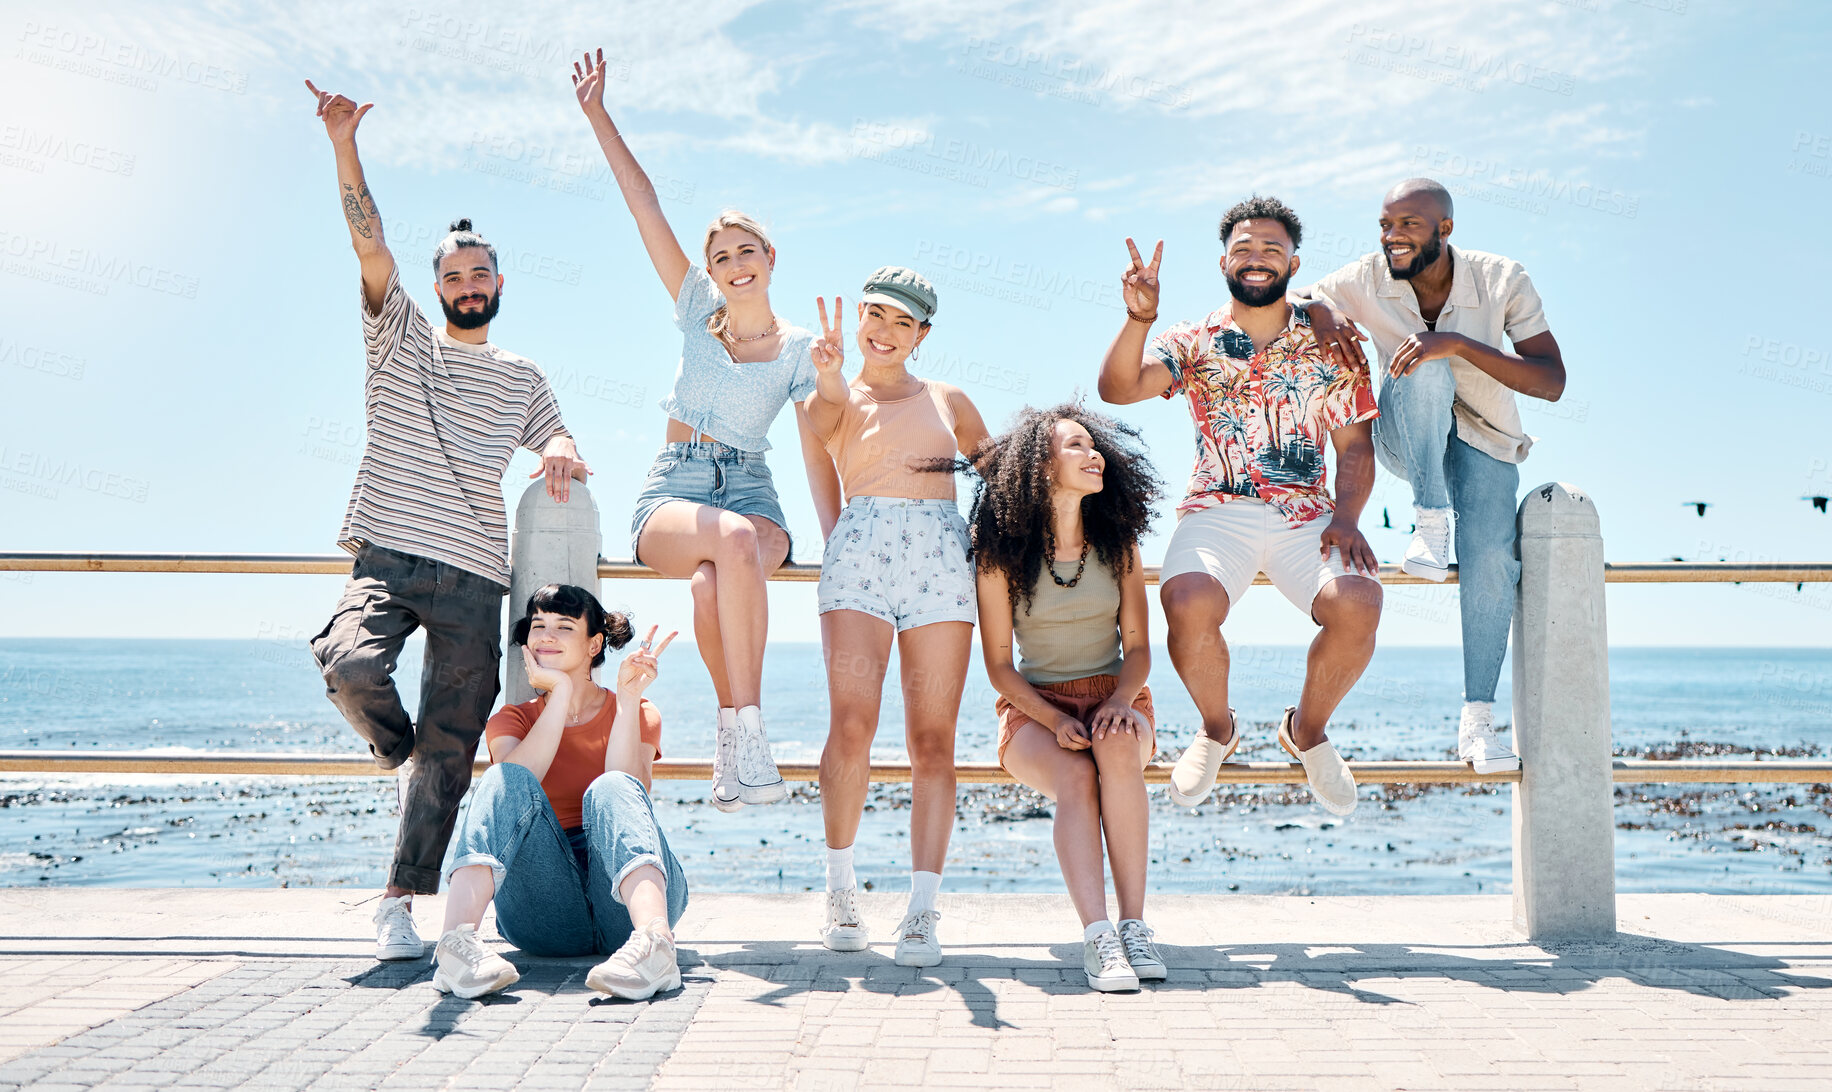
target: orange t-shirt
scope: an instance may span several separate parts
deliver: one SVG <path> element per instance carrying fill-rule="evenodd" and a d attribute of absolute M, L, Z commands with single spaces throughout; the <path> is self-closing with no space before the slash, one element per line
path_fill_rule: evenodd
<path fill-rule="evenodd" d="M 605 773 L 605 757 L 617 706 L 615 693 L 608 690 L 600 713 L 589 721 L 565 728 L 548 771 L 540 782 L 564 830 L 582 826 L 583 793 L 597 777 Z M 486 726 L 486 740 L 505 738 L 524 739 L 545 707 L 545 696 L 525 703 L 504 706 L 491 717 Z M 658 709 L 645 698 L 640 703 L 640 738 L 659 754 L 661 720 Z"/>

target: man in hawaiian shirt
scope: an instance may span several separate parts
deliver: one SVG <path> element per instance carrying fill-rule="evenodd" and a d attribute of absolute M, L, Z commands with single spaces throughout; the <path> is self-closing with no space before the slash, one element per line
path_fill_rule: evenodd
<path fill-rule="evenodd" d="M 1319 625 L 1298 704 L 1286 709 L 1277 735 L 1281 745 L 1302 762 L 1313 795 L 1333 814 L 1348 814 L 1357 802 L 1352 774 L 1325 735 L 1328 719 L 1371 659 L 1382 600 L 1374 553 L 1356 525 L 1373 483 L 1375 399 L 1367 367 L 1335 364 L 1319 351 L 1306 314 L 1286 301 L 1287 285 L 1299 266 L 1300 221 L 1275 198 L 1254 197 L 1229 209 L 1220 223 L 1221 266 L 1232 299 L 1199 322 L 1178 324 L 1145 344 L 1158 307 L 1161 240 L 1148 265 L 1128 238 L 1131 261 L 1121 287 L 1129 318 L 1103 360 L 1098 386 L 1102 399 L 1118 405 L 1183 394 L 1197 431 L 1196 461 L 1161 571 L 1161 600 L 1168 622 L 1171 659 L 1203 718 L 1202 730 L 1173 770 L 1171 796 L 1179 805 L 1194 806 L 1212 791 L 1219 769 L 1240 743 L 1228 698 L 1228 650 L 1219 630 L 1229 611 L 1260 572 Z M 1324 443 L 1337 451 L 1338 499 L 1328 494 Z"/>

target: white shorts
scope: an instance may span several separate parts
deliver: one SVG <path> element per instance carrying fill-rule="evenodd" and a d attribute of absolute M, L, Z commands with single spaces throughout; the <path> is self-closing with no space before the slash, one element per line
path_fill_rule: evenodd
<path fill-rule="evenodd" d="M 1321 536 L 1329 521 L 1320 517 L 1293 529 L 1276 507 L 1254 498 L 1239 498 L 1183 515 L 1170 539 L 1160 573 L 1160 586 L 1185 573 L 1205 573 L 1220 582 L 1232 606 L 1238 603 L 1259 573 L 1264 572 L 1281 593 L 1309 617 L 1316 594 L 1333 579 L 1354 574 L 1345 565 L 1338 549 L 1333 546 L 1327 559 L 1321 553 Z"/>
<path fill-rule="evenodd" d="M 941 621 L 977 622 L 976 570 L 969 556 L 968 528 L 954 500 L 924 500 L 867 496 L 850 498 L 826 543 L 817 597 L 819 614 L 846 609 L 870 614 L 892 624 L 898 632 Z"/>

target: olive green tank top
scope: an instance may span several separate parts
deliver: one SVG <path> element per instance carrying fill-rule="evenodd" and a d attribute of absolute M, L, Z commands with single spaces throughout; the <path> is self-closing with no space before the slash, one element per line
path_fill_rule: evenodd
<path fill-rule="evenodd" d="M 1122 660 L 1118 621 L 1121 598 L 1119 585 L 1110 567 L 1090 552 L 1085 572 L 1074 588 L 1060 587 L 1052 578 L 1046 562 L 1027 609 L 1022 607 L 1014 618 L 1014 633 L 1019 653 L 1018 672 L 1030 683 L 1057 683 L 1101 674 L 1118 674 Z M 1058 561 L 1055 571 L 1066 577 L 1074 572 Z"/>

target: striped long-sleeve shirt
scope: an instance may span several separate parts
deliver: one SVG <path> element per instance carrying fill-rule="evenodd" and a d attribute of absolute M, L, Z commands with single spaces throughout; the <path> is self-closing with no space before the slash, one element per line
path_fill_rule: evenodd
<path fill-rule="evenodd" d="M 509 583 L 508 542 L 501 479 L 517 446 L 539 451 L 554 435 L 565 432 L 557 402 L 542 372 L 533 362 L 489 344 L 473 345 L 452 340 L 442 327 L 433 326 L 401 285 L 397 270 L 391 274 L 379 315 L 362 306 L 367 372 L 365 384 L 366 443 L 337 543 L 352 554 L 363 542 L 447 563 L 505 585 Z"/>

